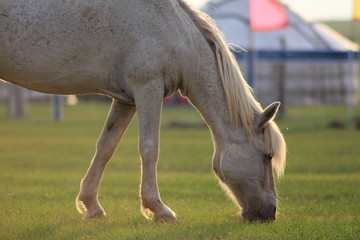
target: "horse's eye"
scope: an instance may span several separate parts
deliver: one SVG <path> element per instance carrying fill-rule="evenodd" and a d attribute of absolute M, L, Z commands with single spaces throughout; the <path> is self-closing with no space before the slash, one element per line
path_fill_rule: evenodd
<path fill-rule="evenodd" d="M 270 162 L 272 159 L 274 155 L 275 154 L 270 153 L 268 153 L 264 155 L 264 161 L 266 162 Z"/>

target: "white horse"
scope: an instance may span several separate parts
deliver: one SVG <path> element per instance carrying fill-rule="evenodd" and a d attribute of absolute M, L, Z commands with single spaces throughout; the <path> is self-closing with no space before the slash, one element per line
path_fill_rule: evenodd
<path fill-rule="evenodd" d="M 112 106 L 97 145 L 95 155 L 89 168 L 81 183 L 80 192 L 76 199 L 77 208 L 86 218 L 103 217 L 105 213 L 98 200 L 98 191 L 104 169 L 136 111 L 138 115 L 139 147 L 142 163 L 142 170 L 140 191 L 142 212 L 145 217 L 163 221 L 176 221 L 176 214 L 163 203 L 158 190 L 156 167 L 158 156 L 160 118 L 163 98 L 171 95 L 178 90 L 198 109 L 211 130 L 214 144 L 213 169 L 222 184 L 242 210 L 243 219 L 251 220 L 274 220 L 277 203 L 272 168 L 280 175 L 284 172 L 285 158 L 285 141 L 273 120 L 280 103 L 274 103 L 264 110 L 255 99 L 221 33 L 209 17 L 182 0 L 105 0 L 99 1 L 69 0 L 0 0 L 0 77 L 6 81 L 29 89 L 52 94 L 84 94 L 93 93 L 106 95 L 113 98 Z"/>

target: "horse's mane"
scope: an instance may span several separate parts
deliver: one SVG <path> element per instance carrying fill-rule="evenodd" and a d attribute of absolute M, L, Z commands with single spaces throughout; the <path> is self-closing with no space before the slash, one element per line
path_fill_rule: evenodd
<path fill-rule="evenodd" d="M 216 26 L 211 17 L 192 6 L 184 0 L 178 0 L 181 7 L 189 16 L 213 49 L 217 60 L 220 77 L 222 81 L 225 93 L 226 99 L 231 121 L 235 125 L 242 124 L 250 141 L 255 136 L 255 130 L 254 117 L 262 113 L 263 109 L 257 100 L 253 96 L 252 90 L 245 80 L 237 62 L 228 45 L 225 41 L 222 33 Z M 278 127 L 275 122 L 271 120 L 265 130 L 265 137 L 266 151 L 270 153 L 274 153 L 274 157 L 272 163 L 279 177 L 283 174 L 286 160 L 286 145 L 283 137 Z"/>

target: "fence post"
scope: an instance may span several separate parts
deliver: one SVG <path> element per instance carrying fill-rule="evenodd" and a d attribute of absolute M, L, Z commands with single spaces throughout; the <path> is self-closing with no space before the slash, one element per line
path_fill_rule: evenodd
<path fill-rule="evenodd" d="M 347 121 L 350 122 L 353 120 L 353 108 L 355 104 L 354 102 L 353 91 L 349 89 L 354 88 L 356 92 L 357 87 L 356 84 L 357 84 L 357 80 L 358 66 L 354 64 L 356 63 L 355 58 L 355 53 L 353 52 L 349 52 L 348 51 L 347 56 L 348 65 L 351 71 L 352 76 L 356 78 L 355 83 L 355 85 L 352 85 L 346 82 L 350 82 L 351 81 L 346 81 L 348 79 L 345 79 L 345 92 L 346 97 L 347 115 Z"/>
<path fill-rule="evenodd" d="M 59 95 L 52 95 L 51 98 L 52 119 L 56 121 L 61 121 L 63 118 L 63 106 L 64 102 L 63 101 L 63 97 Z"/>
<path fill-rule="evenodd" d="M 11 84 L 7 87 L 9 87 L 8 109 L 8 116 L 11 118 L 22 118 L 25 116 L 26 106 L 26 102 L 25 89 L 22 88 Z"/>
<path fill-rule="evenodd" d="M 281 117 L 285 116 L 286 112 L 286 108 L 287 104 L 286 99 L 286 64 L 285 60 L 286 60 L 285 56 L 286 46 L 286 42 L 285 38 L 281 37 L 280 40 L 281 49 L 281 53 L 279 69 L 279 100 L 281 103 L 280 109 L 279 110 L 279 114 Z"/>

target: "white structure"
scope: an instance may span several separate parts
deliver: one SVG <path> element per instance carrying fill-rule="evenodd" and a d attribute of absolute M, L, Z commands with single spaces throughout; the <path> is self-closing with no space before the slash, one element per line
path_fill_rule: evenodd
<path fill-rule="evenodd" d="M 284 91 L 286 102 L 292 104 L 352 104 L 356 103 L 357 74 L 355 54 L 358 50 L 357 45 L 351 42 L 330 28 L 322 24 L 309 21 L 289 7 L 285 5 L 289 17 L 288 27 L 283 29 L 269 32 L 251 32 L 248 23 L 249 19 L 248 0 L 210 0 L 203 8 L 216 22 L 228 42 L 235 44 L 249 51 L 253 49 L 259 52 L 256 58 L 254 84 L 255 92 L 259 100 L 265 105 L 275 100 L 279 100 L 280 81 L 283 76 L 285 82 Z M 242 70 L 246 73 L 247 69 L 245 53 L 237 53 Z M 286 53 L 280 52 L 285 49 Z M 278 56 L 285 56 L 283 59 Z"/>

